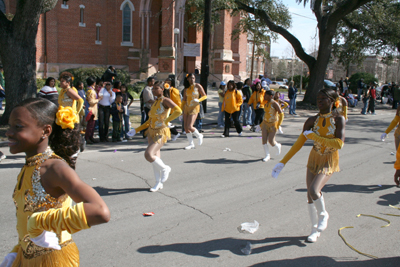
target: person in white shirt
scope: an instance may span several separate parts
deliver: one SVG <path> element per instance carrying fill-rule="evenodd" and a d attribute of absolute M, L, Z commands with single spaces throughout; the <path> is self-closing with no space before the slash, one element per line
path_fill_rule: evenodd
<path fill-rule="evenodd" d="M 45 83 L 45 86 L 38 92 L 37 96 L 43 98 L 44 98 L 52 102 L 58 106 L 58 99 L 59 95 L 57 90 L 55 86 L 55 78 L 51 77 L 48 77 Z"/>
<path fill-rule="evenodd" d="M 112 90 L 110 82 L 106 82 L 104 83 L 105 87 L 100 90 L 99 95 L 98 113 L 99 117 L 98 119 L 99 121 L 99 130 L 100 142 L 108 142 L 109 120 L 110 122 L 110 108 L 111 104 L 115 101 L 115 94 Z"/>

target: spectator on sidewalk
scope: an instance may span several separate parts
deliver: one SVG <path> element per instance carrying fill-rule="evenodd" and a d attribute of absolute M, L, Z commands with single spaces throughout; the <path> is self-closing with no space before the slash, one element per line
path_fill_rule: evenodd
<path fill-rule="evenodd" d="M 292 80 L 289 84 L 288 94 L 289 102 L 289 114 L 293 115 L 297 115 L 296 112 L 296 101 L 298 89 L 294 87 L 294 84 Z"/>
<path fill-rule="evenodd" d="M 224 112 L 221 111 L 225 93 L 226 91 L 226 83 L 223 81 L 221 81 L 218 92 L 219 98 L 218 106 L 219 108 L 218 118 L 217 123 L 218 123 L 218 127 L 223 128 L 224 128 L 225 125 L 224 120 Z"/>

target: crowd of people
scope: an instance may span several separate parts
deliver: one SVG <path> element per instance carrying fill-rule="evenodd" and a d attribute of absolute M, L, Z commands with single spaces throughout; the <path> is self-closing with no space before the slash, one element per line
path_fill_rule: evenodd
<path fill-rule="evenodd" d="M 55 93 L 55 79 L 50 77 L 39 93 L 39 98 L 25 99 L 13 109 L 9 121 L 10 127 L 6 134 L 12 154 L 26 153 L 26 163 L 20 172 L 13 196 L 17 209 L 17 228 L 19 242 L 4 259 L 0 266 L 79 266 L 79 252 L 71 237 L 73 233 L 110 221 L 110 213 L 107 206 L 95 190 L 81 181 L 74 170 L 80 147 L 81 126 L 86 126 L 85 141 L 95 143 L 94 130 L 98 121 L 100 142 L 108 142 L 110 116 L 112 116 L 112 142 L 132 139 L 138 132 L 148 139 L 148 146 L 143 156 L 152 166 L 156 183 L 149 191 L 156 192 L 162 189 L 172 170 L 161 158 L 161 149 L 168 140 L 174 140 L 180 135 L 170 122 L 180 117 L 189 144 L 184 150 L 196 148 L 193 137 L 197 137 L 197 145 L 201 146 L 205 138 L 200 130 L 202 103 L 207 97 L 204 88 L 195 81 L 195 75 L 189 72 L 184 79 L 184 88 L 181 93 L 175 87 L 174 80 L 156 81 L 153 77 L 147 78 L 147 84 L 141 93 L 141 126 L 131 130 L 129 119 L 129 109 L 133 99 L 127 90 L 127 86 L 116 80 L 115 68 L 110 67 L 100 80 L 90 76 L 86 81 L 87 89 L 85 94 L 83 81 L 73 82 L 72 74 L 65 72 L 60 75 L 60 93 Z M 308 207 L 311 223 L 311 233 L 306 240 L 315 243 L 328 224 L 329 215 L 326 209 L 322 189 L 335 172 L 339 171 L 339 149 L 343 148 L 347 118 L 346 90 L 342 90 L 340 85 L 335 89 L 323 89 L 318 92 L 317 99 L 318 114 L 307 119 L 297 140 L 283 158 L 273 169 L 271 175 L 276 178 L 288 162 L 302 147 L 307 140 L 313 140 L 313 146 L 308 159 L 306 179 Z M 291 82 L 289 86 L 289 104 L 282 99 L 280 93 L 270 89 L 267 80 L 262 77 L 253 81 L 248 79 L 243 82 L 221 82 L 218 92 L 219 102 L 218 126 L 225 129 L 220 137 L 229 138 L 231 125 L 235 127 L 238 136 L 242 136 L 244 127 L 261 134 L 264 153 L 263 162 L 270 161 L 270 147 L 275 149 L 278 156 L 281 152 L 281 144 L 276 141 L 276 133 L 283 133 L 281 126 L 284 121 L 284 109 L 289 108 L 289 114 L 296 115 L 295 104 L 297 90 Z M 395 118 L 381 138 L 386 138 L 388 133 L 400 123 L 400 105 Z M 363 97 L 369 98 L 374 95 L 374 83 L 370 85 Z M 400 171 L 396 171 L 395 182 L 399 184 Z M 400 152 L 398 152 L 398 161 L 395 166 L 400 166 Z M 375 112 L 374 106 L 367 106 L 371 112 Z M 396 138 L 396 149 L 399 142 Z"/>

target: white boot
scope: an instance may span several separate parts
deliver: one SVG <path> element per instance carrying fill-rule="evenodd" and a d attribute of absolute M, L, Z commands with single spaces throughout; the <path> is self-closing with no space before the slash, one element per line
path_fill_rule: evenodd
<path fill-rule="evenodd" d="M 157 167 L 158 170 L 160 171 L 161 177 L 160 176 L 161 183 L 165 183 L 163 182 L 167 181 L 170 171 L 171 173 L 171 169 L 167 164 L 166 166 L 163 162 L 159 157 L 155 157 L 155 160 L 152 164 Z"/>
<path fill-rule="evenodd" d="M 195 131 L 193 133 L 198 139 L 198 145 L 201 146 L 203 142 L 203 134 L 200 134 L 196 128 Z"/>
<path fill-rule="evenodd" d="M 264 162 L 266 162 L 270 160 L 270 156 L 268 144 L 267 143 L 263 145 L 266 156 L 266 157 L 261 160 Z"/>
<path fill-rule="evenodd" d="M 307 237 L 307 241 L 310 242 L 316 242 L 318 237 L 320 236 L 320 232 L 317 229 L 318 224 L 318 220 L 317 211 L 314 205 L 314 203 L 308 203 L 308 207 L 311 223 L 311 234 Z"/>
<path fill-rule="evenodd" d="M 195 148 L 195 145 L 194 145 L 192 133 L 188 132 L 189 133 L 186 133 L 187 138 L 189 142 L 189 146 L 185 147 L 185 150 L 189 150 Z"/>
<path fill-rule="evenodd" d="M 176 134 L 178 135 L 173 135 L 171 139 L 171 141 L 176 141 L 179 136 L 180 136 L 180 133 Z"/>
<path fill-rule="evenodd" d="M 273 147 L 277 149 L 276 155 L 280 155 L 281 151 L 281 144 L 277 142 L 276 143 L 275 147 L 274 145 Z"/>
<path fill-rule="evenodd" d="M 318 219 L 318 225 L 317 230 L 321 232 L 325 230 L 327 228 L 329 216 L 328 212 L 325 209 L 325 205 L 323 196 L 322 193 L 320 199 L 314 200 L 313 199 L 315 207 L 317 211 Z"/>
<path fill-rule="evenodd" d="M 154 162 L 152 163 L 155 177 L 156 182 L 155 186 L 150 189 L 151 192 L 155 192 L 158 191 L 158 190 L 163 188 L 163 184 L 162 184 L 160 179 L 161 175 L 161 173 L 157 166 L 154 164 L 153 164 Z"/>

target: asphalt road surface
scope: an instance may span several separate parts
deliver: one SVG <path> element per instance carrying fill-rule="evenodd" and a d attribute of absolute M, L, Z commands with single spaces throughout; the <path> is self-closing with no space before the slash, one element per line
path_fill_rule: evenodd
<path fill-rule="evenodd" d="M 74 239 L 80 250 L 81 266 L 400 266 L 400 217 L 388 216 L 383 213 L 400 215 L 400 211 L 388 205 L 399 205 L 400 191 L 393 183 L 395 152 L 392 132 L 388 140 L 382 142 L 378 139 L 394 117 L 394 109 L 377 109 L 377 116 L 359 114 L 359 109 L 353 109 L 350 113 L 346 131 L 345 145 L 340 152 L 340 162 L 341 172 L 334 174 L 323 190 L 330 218 L 328 228 L 314 244 L 304 242 L 311 229 L 307 208 L 305 178 L 307 159 L 312 144 L 309 140 L 299 153 L 292 158 L 277 179 L 271 178 L 271 171 L 301 133 L 303 123 L 312 112 L 298 111 L 299 117 L 286 115 L 283 125 L 284 134 L 277 136 L 277 141 L 282 143 L 282 155 L 276 157 L 273 150 L 271 161 L 265 163 L 260 160 L 264 157 L 260 134 L 247 131 L 239 138 L 232 127 L 230 138 L 219 138 L 223 130 L 211 125 L 205 125 L 204 145 L 188 151 L 182 149 L 188 144 L 184 135 L 174 142 L 169 142 L 162 148 L 161 156 L 165 163 L 172 167 L 170 177 L 161 191 L 153 193 L 148 191 L 155 183 L 152 167 L 143 157 L 147 142 L 139 136 L 126 143 L 113 143 L 89 145 L 79 157 L 77 165 L 77 172 L 83 181 L 90 185 L 103 197 L 111 211 L 111 222 L 75 234 Z M 0 148 L 8 157 L 0 163 L 0 226 L 0 258 L 4 257 L 17 242 L 15 208 L 11 197 L 19 171 L 24 162 L 24 155 L 11 155 L 6 148 Z M 241 223 L 259 221 L 259 229 L 252 235 L 237 230 Z M 344 226 L 354 226 L 341 231 L 347 242 L 360 251 L 378 257 L 374 259 L 359 254 L 348 247 L 337 233 Z M 388 222 L 367 216 L 355 217 L 359 214 L 373 215 L 390 220 L 391 226 L 380 228 Z M 241 251 L 249 241 L 252 245 L 251 255 L 246 255 Z M 215 107 L 210 114 L 206 114 L 208 122 L 216 121 Z M 144 212 L 155 212 L 154 216 L 144 217 Z"/>

